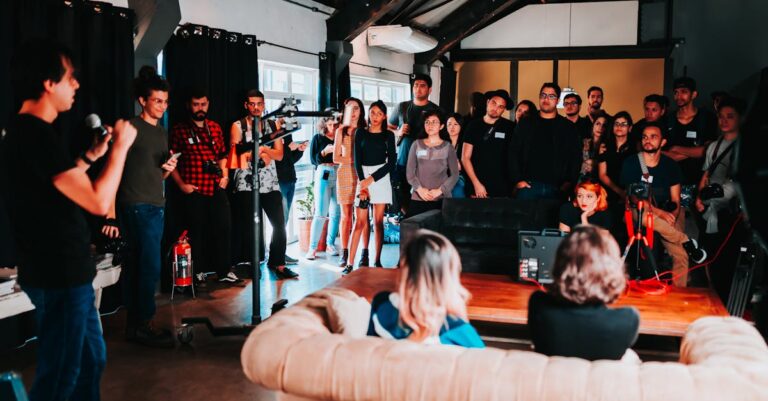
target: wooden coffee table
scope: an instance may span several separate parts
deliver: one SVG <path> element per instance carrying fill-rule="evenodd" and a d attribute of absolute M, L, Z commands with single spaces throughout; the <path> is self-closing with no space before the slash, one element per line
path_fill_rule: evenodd
<path fill-rule="evenodd" d="M 641 315 L 639 333 L 666 336 L 682 337 L 690 323 L 703 316 L 728 316 L 727 311 L 714 290 L 701 288 L 672 288 L 670 292 L 662 295 L 648 295 L 631 292 L 621 297 L 612 307 L 634 306 Z M 518 282 L 507 276 L 471 273 L 464 273 L 461 278 L 462 284 L 473 294 L 468 306 L 469 320 L 476 321 L 523 325 L 527 324 L 527 306 L 530 295 L 537 290 L 536 285 Z M 370 301 L 375 294 L 382 291 L 394 291 L 399 270 L 393 269 L 361 268 L 334 282 L 331 286 L 349 289 Z"/>

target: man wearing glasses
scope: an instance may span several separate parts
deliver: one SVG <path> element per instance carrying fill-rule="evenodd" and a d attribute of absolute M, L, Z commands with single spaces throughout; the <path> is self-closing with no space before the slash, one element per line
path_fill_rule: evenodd
<path fill-rule="evenodd" d="M 560 87 L 554 83 L 546 83 L 541 86 L 539 101 L 539 113 L 523 120 L 518 124 L 510 148 L 508 170 L 519 199 L 558 199 L 569 193 L 571 186 L 577 180 L 582 160 L 582 145 L 574 124 L 558 114 L 556 107 L 561 91 Z"/>
<path fill-rule="evenodd" d="M 499 89 L 485 94 L 486 98 L 486 113 L 483 117 L 471 121 L 466 129 L 466 140 L 463 147 L 461 162 L 471 183 L 468 187 L 468 194 L 473 198 L 506 197 L 511 197 L 511 182 L 506 170 L 502 167 L 507 164 L 508 150 L 516 124 L 501 116 L 505 111 L 513 108 L 513 102 L 506 90 Z"/>
<path fill-rule="evenodd" d="M 592 124 L 588 118 L 580 116 L 580 111 L 582 103 L 582 99 L 577 93 L 570 93 L 564 97 L 563 104 L 565 110 L 566 118 L 574 124 L 579 135 L 579 138 L 584 139 L 591 137 L 591 130 Z"/>

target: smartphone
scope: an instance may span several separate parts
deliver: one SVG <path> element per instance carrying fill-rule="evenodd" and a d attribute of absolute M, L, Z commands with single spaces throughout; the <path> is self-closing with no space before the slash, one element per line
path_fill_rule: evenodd
<path fill-rule="evenodd" d="M 353 109 L 356 104 L 355 102 L 349 101 L 345 106 L 343 114 L 343 118 L 342 125 L 348 127 L 352 125 L 351 116 L 352 118 L 352 113 Z"/>
<path fill-rule="evenodd" d="M 168 160 L 174 160 L 179 158 L 182 154 L 182 152 L 178 152 L 171 155 Z"/>
<path fill-rule="evenodd" d="M 300 146 L 301 145 L 307 144 L 310 141 L 306 140 L 302 140 L 304 141 L 299 141 L 295 143 Z"/>

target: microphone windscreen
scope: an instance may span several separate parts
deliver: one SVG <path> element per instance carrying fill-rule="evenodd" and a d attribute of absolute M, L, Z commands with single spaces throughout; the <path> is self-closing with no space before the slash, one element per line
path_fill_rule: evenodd
<path fill-rule="evenodd" d="M 93 113 L 88 115 L 85 119 L 85 123 L 88 128 L 94 129 L 99 127 L 102 125 L 101 122 L 100 118 L 97 114 Z"/>

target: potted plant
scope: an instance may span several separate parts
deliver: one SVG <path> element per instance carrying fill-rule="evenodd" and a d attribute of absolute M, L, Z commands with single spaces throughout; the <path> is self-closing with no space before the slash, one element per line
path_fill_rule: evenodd
<path fill-rule="evenodd" d="M 297 232 L 298 230 L 299 247 L 302 252 L 307 252 L 309 248 L 310 235 L 312 222 L 314 217 L 314 207 L 315 203 L 313 186 L 309 185 L 305 189 L 306 194 L 303 199 L 297 200 L 297 206 L 298 216 L 297 221 L 299 226 Z M 324 219 L 325 220 L 317 251 L 324 251 L 326 246 L 325 242 L 328 220 Z"/>

